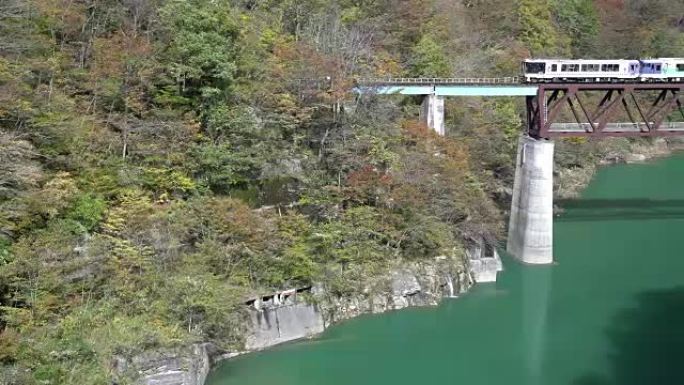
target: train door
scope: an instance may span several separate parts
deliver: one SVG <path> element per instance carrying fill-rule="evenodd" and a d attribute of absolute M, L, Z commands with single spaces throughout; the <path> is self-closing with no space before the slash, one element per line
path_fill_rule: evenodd
<path fill-rule="evenodd" d="M 629 73 L 630 75 L 634 75 L 638 74 L 638 64 L 634 63 L 631 63 L 629 66 Z"/>

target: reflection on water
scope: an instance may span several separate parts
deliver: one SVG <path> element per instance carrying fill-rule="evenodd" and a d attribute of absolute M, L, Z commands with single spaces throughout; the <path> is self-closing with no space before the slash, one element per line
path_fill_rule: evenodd
<path fill-rule="evenodd" d="M 588 199 L 572 201 L 565 200 L 555 203 L 565 209 L 564 214 L 557 219 L 557 222 L 582 221 L 602 221 L 615 219 L 628 220 L 671 219 L 680 219 L 684 218 L 684 200 L 676 199 Z"/>
<path fill-rule="evenodd" d="M 522 354 L 525 364 L 527 379 L 525 383 L 531 385 L 544 385 L 542 374 L 545 352 L 547 329 L 547 323 L 553 267 L 545 266 L 531 266 L 526 269 L 522 269 L 520 273 L 522 296 L 521 305 L 523 350 Z"/>
<path fill-rule="evenodd" d="M 684 239 L 684 157 L 676 157 L 648 165 L 613 167 L 601 170 L 580 200 L 557 202 L 565 209 L 554 225 L 555 257 L 558 264 L 551 266 L 523 266 L 505 257 L 504 270 L 496 284 L 480 285 L 461 298 L 447 300 L 437 308 L 408 310 L 353 320 L 330 329 L 317 342 L 284 345 L 265 352 L 240 357 L 225 363 L 212 374 L 207 385 L 414 385 L 418 384 L 519 385 L 659 385 L 684 384 L 684 372 L 679 368 L 684 356 L 684 259 L 681 252 Z"/>
<path fill-rule="evenodd" d="M 681 365 L 684 360 L 684 287 L 680 286 L 671 289 L 647 291 L 636 296 L 634 304 L 617 313 L 607 331 L 611 346 L 610 360 L 612 369 L 607 377 L 590 373 L 582 375 L 576 380 L 575 385 L 639 385 L 662 384 L 684 384 L 684 372 Z"/>

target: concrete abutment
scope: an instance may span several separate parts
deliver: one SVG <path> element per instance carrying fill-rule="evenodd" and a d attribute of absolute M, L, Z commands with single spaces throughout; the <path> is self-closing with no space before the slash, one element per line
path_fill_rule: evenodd
<path fill-rule="evenodd" d="M 523 134 L 519 140 L 513 193 L 509 225 L 507 245 L 507 251 L 523 263 L 536 264 L 548 264 L 553 263 L 553 175 L 554 143 L 549 140 L 531 138 Z"/>

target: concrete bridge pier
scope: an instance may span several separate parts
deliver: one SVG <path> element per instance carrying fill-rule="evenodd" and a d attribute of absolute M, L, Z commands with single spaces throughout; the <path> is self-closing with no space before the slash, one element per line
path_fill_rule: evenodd
<path fill-rule="evenodd" d="M 444 97 L 433 94 L 426 95 L 421 106 L 420 115 L 421 121 L 441 136 L 445 136 L 444 113 Z"/>
<path fill-rule="evenodd" d="M 513 193 L 509 225 L 507 245 L 507 251 L 523 263 L 534 264 L 549 264 L 553 262 L 553 170 L 554 144 L 551 140 L 535 139 L 523 134 L 519 140 Z"/>

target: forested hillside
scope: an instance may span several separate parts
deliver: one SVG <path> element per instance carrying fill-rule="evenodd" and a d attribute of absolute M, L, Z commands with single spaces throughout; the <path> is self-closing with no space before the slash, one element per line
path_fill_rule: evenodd
<path fill-rule="evenodd" d="M 467 240 L 483 237 L 493 244 L 503 236 L 505 209 L 514 169 L 513 158 L 524 111 L 518 99 L 473 99 L 447 101 L 448 137 L 438 138 L 417 122 L 419 99 L 396 97 L 354 97 L 349 91 L 356 76 L 516 76 L 521 59 L 533 56 L 606 57 L 684 56 L 684 1 L 675 0 L 1 0 L 0 5 L 0 384 L 111 384 L 114 379 L 112 359 L 158 348 L 209 340 L 227 349 L 241 345 L 242 303 L 252 294 L 322 281 L 340 295 L 353 292 L 392 260 L 460 256 Z M 591 163 L 600 143 L 561 142 L 559 160 L 570 167 Z"/>

